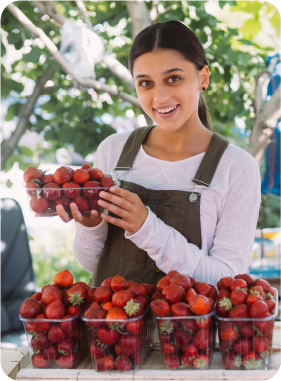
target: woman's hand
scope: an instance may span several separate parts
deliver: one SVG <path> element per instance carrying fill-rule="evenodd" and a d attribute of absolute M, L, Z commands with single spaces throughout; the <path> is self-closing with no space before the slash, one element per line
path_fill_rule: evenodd
<path fill-rule="evenodd" d="M 66 223 L 72 220 L 73 218 L 76 222 L 80 222 L 83 225 L 87 227 L 93 227 L 98 225 L 102 222 L 102 218 L 96 210 L 92 210 L 92 211 L 85 214 L 81 214 L 76 204 L 71 202 L 70 206 L 72 217 L 66 212 L 62 205 L 58 205 L 56 206 L 56 210 L 59 216 L 62 220 L 62 221 Z"/>
<path fill-rule="evenodd" d="M 105 200 L 99 200 L 98 204 L 102 207 L 121 217 L 121 219 L 115 218 L 103 213 L 101 214 L 101 218 L 112 224 L 120 227 L 127 231 L 131 234 L 135 234 L 141 227 L 145 221 L 147 217 L 148 211 L 138 195 L 123 189 L 116 187 L 111 187 L 110 190 L 111 193 L 102 191 L 98 195 Z"/>

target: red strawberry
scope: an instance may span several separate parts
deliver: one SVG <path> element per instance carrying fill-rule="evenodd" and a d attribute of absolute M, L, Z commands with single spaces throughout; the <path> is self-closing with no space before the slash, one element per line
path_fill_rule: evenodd
<path fill-rule="evenodd" d="M 95 300 L 101 303 L 105 303 L 111 300 L 111 298 L 113 294 L 111 287 L 107 286 L 101 286 L 96 289 L 94 294 Z"/>
<path fill-rule="evenodd" d="M 37 191 L 37 189 L 40 189 L 40 185 L 37 183 L 32 181 L 27 183 L 26 184 L 27 193 L 30 197 L 34 197 L 39 195 L 40 191 Z"/>
<path fill-rule="evenodd" d="M 79 194 L 80 190 L 80 186 L 78 183 L 74 182 L 66 182 L 68 183 L 64 183 L 62 187 L 65 189 L 64 192 L 66 198 L 68 199 L 72 199 L 76 198 Z M 74 188 L 76 189 L 73 189 Z"/>
<path fill-rule="evenodd" d="M 106 355 L 106 346 L 103 344 L 97 342 L 96 339 L 93 339 L 90 345 L 90 351 L 91 357 L 95 359 L 103 357 Z"/>
<path fill-rule="evenodd" d="M 165 296 L 167 300 L 170 304 L 174 304 L 175 303 L 180 302 L 184 299 L 185 295 L 185 292 L 182 286 L 174 285 L 171 284 L 165 288 L 166 295 Z"/>
<path fill-rule="evenodd" d="M 177 354 L 176 353 L 178 352 L 178 348 L 174 345 L 170 343 L 163 343 L 162 347 L 162 351 L 163 355 Z"/>
<path fill-rule="evenodd" d="M 153 300 L 150 305 L 152 310 L 156 316 L 161 316 L 159 317 L 165 316 L 169 313 L 170 309 L 168 302 L 161 299 L 156 299 L 158 300 Z"/>
<path fill-rule="evenodd" d="M 195 333 L 194 338 L 193 336 L 194 345 L 196 348 L 201 349 L 205 349 L 210 345 L 211 341 L 211 335 L 210 331 L 206 329 L 202 329 Z"/>
<path fill-rule="evenodd" d="M 73 277 L 71 273 L 67 270 L 63 270 L 61 271 L 55 275 L 54 279 L 54 283 L 60 286 L 64 287 L 68 287 L 72 286 L 73 282 Z"/>
<path fill-rule="evenodd" d="M 231 298 L 225 297 L 221 298 L 218 298 L 218 301 L 216 307 L 216 311 L 219 316 L 224 317 L 228 317 L 229 310 L 232 308 L 232 303 L 230 299 Z M 219 296 L 222 291 L 226 291 L 229 295 L 230 297 L 230 292 L 226 290 L 221 290 L 219 294 Z"/>
<path fill-rule="evenodd" d="M 106 320 L 109 321 L 105 324 L 111 328 L 114 327 L 115 330 L 118 326 L 122 326 L 125 324 L 123 323 L 114 322 L 114 320 L 127 320 L 128 318 L 123 308 L 113 307 L 108 311 L 106 315 Z"/>
<path fill-rule="evenodd" d="M 244 291 L 240 290 L 233 290 L 231 294 L 231 301 L 233 305 L 242 304 L 246 301 L 248 297 L 248 293 Z"/>
<path fill-rule="evenodd" d="M 77 196 L 73 201 L 77 206 L 78 210 L 83 213 L 89 210 L 89 206 L 90 206 L 89 202 L 85 197 L 81 196 Z"/>
<path fill-rule="evenodd" d="M 119 357 L 115 360 L 115 368 L 120 371 L 127 371 L 131 369 L 131 363 L 129 358 L 127 358 L 129 357 L 124 355 Z"/>
<path fill-rule="evenodd" d="M 113 278 L 111 277 L 112 278 L 108 278 L 103 281 L 101 285 L 102 286 L 111 286 L 111 282 Z"/>
<path fill-rule="evenodd" d="M 211 311 L 211 307 L 209 299 L 203 295 L 193 295 L 189 300 L 189 307 L 191 311 L 197 315 L 203 315 L 207 314 Z"/>
<path fill-rule="evenodd" d="M 267 304 L 263 301 L 255 301 L 250 308 L 250 316 L 253 318 L 261 318 L 265 317 L 268 313 L 268 308 Z"/>
<path fill-rule="evenodd" d="M 44 349 L 43 352 L 43 358 L 46 360 L 56 360 L 59 356 L 58 350 L 56 345 L 50 345 L 49 347 Z"/>
<path fill-rule="evenodd" d="M 226 353 L 227 352 L 233 351 L 233 347 L 234 343 L 233 340 L 224 340 L 220 339 L 219 342 L 219 344 L 221 351 Z"/>
<path fill-rule="evenodd" d="M 238 339 L 240 335 L 236 326 L 231 323 L 225 323 L 220 325 L 219 334 L 220 332 L 220 338 L 223 340 L 230 341 L 234 341 Z"/>
<path fill-rule="evenodd" d="M 218 294 L 216 289 L 211 289 L 209 296 L 209 298 L 210 298 L 215 302 L 217 298 L 217 296 Z"/>
<path fill-rule="evenodd" d="M 183 329 L 191 333 L 192 334 L 194 334 L 197 330 L 198 332 L 198 327 L 195 322 L 194 319 L 185 319 L 187 320 L 182 320 L 181 323 Z"/>
<path fill-rule="evenodd" d="M 250 293 L 247 298 L 246 301 L 246 303 L 250 306 L 257 301 L 264 301 L 264 300 L 260 294 L 252 294 Z"/>
<path fill-rule="evenodd" d="M 85 313 L 84 317 L 87 319 L 105 319 L 106 315 L 106 311 L 99 307 L 100 308 L 89 308 L 89 309 L 85 311 Z M 92 327 L 96 327 L 97 328 L 102 326 L 104 322 L 100 321 L 92 321 L 88 320 L 90 321 L 85 321 L 85 324 Z"/>
<path fill-rule="evenodd" d="M 93 198 L 95 199 L 90 199 L 90 210 L 94 210 L 99 211 L 100 207 L 98 203 L 99 199 L 97 198 Z M 110 284 L 109 285 L 110 287 Z"/>
<path fill-rule="evenodd" d="M 166 276 L 167 277 L 171 280 L 172 280 L 172 278 L 176 275 L 181 274 L 179 272 L 175 270 L 172 270 L 168 272 Z"/>
<path fill-rule="evenodd" d="M 170 334 L 171 333 L 177 328 L 177 322 L 175 321 L 172 322 L 171 320 L 163 319 L 157 319 L 157 323 L 160 330 L 162 332 Z"/>
<path fill-rule="evenodd" d="M 240 368 L 242 363 L 242 359 L 240 355 L 232 352 L 227 352 L 229 353 L 225 353 L 224 358 L 224 363 L 226 368 L 229 369 L 238 369 Z"/>
<path fill-rule="evenodd" d="M 188 309 L 188 305 L 182 302 L 179 302 L 172 305 L 171 306 L 171 315 L 174 316 L 191 316 L 191 313 L 189 307 Z"/>
<path fill-rule="evenodd" d="M 49 343 L 48 337 L 46 333 L 43 332 L 38 335 L 34 336 L 31 340 L 31 345 L 34 350 L 38 350 L 39 351 L 49 347 L 50 345 L 50 341 Z"/>
<path fill-rule="evenodd" d="M 194 287 L 194 291 L 195 290 L 197 294 L 203 295 L 207 297 L 209 297 L 210 291 L 211 291 L 211 287 L 206 283 L 202 282 L 197 282 Z"/>
<path fill-rule="evenodd" d="M 258 337 L 254 336 L 252 340 L 253 350 L 256 352 L 263 352 L 267 350 L 270 344 L 270 341 L 265 337 Z"/>
<path fill-rule="evenodd" d="M 218 294 L 218 300 L 220 300 L 224 298 L 230 299 L 231 297 L 231 292 L 229 290 L 225 289 L 221 289 Z"/>
<path fill-rule="evenodd" d="M 62 298 L 62 292 L 56 288 L 54 287 L 48 287 L 44 289 L 42 295 L 42 299 L 43 303 L 48 304 L 49 304 L 56 300 L 61 300 Z"/>
<path fill-rule="evenodd" d="M 198 353 L 198 349 L 192 344 L 189 344 L 185 349 L 185 355 L 191 360 L 196 357 Z"/>
<path fill-rule="evenodd" d="M 124 307 L 124 310 L 129 317 L 132 318 L 139 316 L 143 313 L 144 309 L 144 305 L 139 301 L 136 299 L 130 299 L 126 304 Z"/>
<path fill-rule="evenodd" d="M 64 339 L 67 335 L 58 324 L 53 324 L 48 331 L 48 338 L 50 343 L 52 344 L 57 343 Z"/>
<path fill-rule="evenodd" d="M 222 289 L 226 289 L 230 291 L 230 285 L 234 280 L 235 279 L 229 276 L 225 277 L 224 277 L 220 279 L 217 283 L 217 287 L 219 291 Z"/>
<path fill-rule="evenodd" d="M 265 294 L 261 286 L 254 286 L 250 288 L 249 293 L 251 295 L 260 295 L 263 299 L 264 301 L 265 299 Z"/>
<path fill-rule="evenodd" d="M 242 355 L 246 355 L 251 349 L 251 341 L 247 339 L 239 339 L 241 340 L 237 340 L 234 345 L 234 351 Z"/>
<path fill-rule="evenodd" d="M 103 304 L 102 307 L 106 312 L 110 312 L 108 311 L 114 307 L 112 303 L 113 302 L 107 302 Z M 97 303 L 96 301 L 95 303 Z"/>
<path fill-rule="evenodd" d="M 75 343 L 74 342 L 71 338 L 68 337 L 64 339 L 57 344 L 58 353 L 65 356 L 73 352 L 74 350 Z"/>
<path fill-rule="evenodd" d="M 267 304 L 269 313 L 272 314 L 274 313 L 275 307 L 276 304 L 274 299 L 272 297 L 270 293 L 269 293 L 265 295 L 270 295 L 270 298 L 266 297 L 265 302 Z"/>
<path fill-rule="evenodd" d="M 242 279 L 246 282 L 248 287 L 252 285 L 253 284 L 253 280 L 251 276 L 248 274 L 239 274 L 235 276 L 234 279 Z"/>
<path fill-rule="evenodd" d="M 99 194 L 102 189 L 99 188 L 101 188 L 101 184 L 99 182 L 95 181 L 88 181 L 83 184 L 84 189 L 85 188 L 98 188 L 96 189 L 85 189 L 83 192 L 84 196 L 88 198 L 89 199 L 97 199 L 99 198 Z"/>
<path fill-rule="evenodd" d="M 146 296 L 147 294 L 146 288 L 144 286 L 140 285 L 134 285 L 130 286 L 127 290 L 131 292 L 132 293 L 134 298 L 138 296 Z"/>
<path fill-rule="evenodd" d="M 110 187 L 114 185 L 114 183 L 111 175 L 103 175 L 105 176 L 100 179 L 101 185 L 103 187 Z"/>
<path fill-rule="evenodd" d="M 134 334 L 130 334 L 128 335 L 121 335 L 121 336 L 118 343 L 121 349 L 121 353 L 125 355 L 130 356 L 138 350 L 138 344 L 139 336 L 133 335 Z"/>
<path fill-rule="evenodd" d="M 83 184 L 89 180 L 90 176 L 88 172 L 89 171 L 87 171 L 83 169 L 76 169 L 73 176 L 73 181 L 80 184 Z"/>
<path fill-rule="evenodd" d="M 266 293 L 270 292 L 271 285 L 266 281 L 267 280 L 262 279 L 257 279 L 256 281 L 255 279 L 254 286 L 261 286 L 265 294 Z"/>
<path fill-rule="evenodd" d="M 97 337 L 99 341 L 106 345 L 112 345 L 117 344 L 120 335 L 118 331 L 116 330 L 112 330 L 109 328 L 105 326 L 106 327 L 101 327 L 98 331 Z"/>
<path fill-rule="evenodd" d="M 51 364 L 50 360 L 44 358 L 42 354 L 38 353 L 38 354 L 33 355 L 32 359 L 32 363 L 34 367 L 39 368 L 51 368 Z"/>
<path fill-rule="evenodd" d="M 42 213 L 46 212 L 49 207 L 49 202 L 46 198 L 38 196 L 39 197 L 35 196 L 37 197 L 32 197 L 30 201 L 30 206 L 32 210 L 36 213 Z"/>
<path fill-rule="evenodd" d="M 146 288 L 147 294 L 149 297 L 153 297 L 152 296 L 157 290 L 155 286 L 151 284 L 141 283 L 141 285 L 142 285 Z"/>
<path fill-rule="evenodd" d="M 251 323 L 249 323 L 247 324 L 242 326 L 240 329 L 241 336 L 245 338 L 252 337 L 254 335 L 254 331 Z"/>
<path fill-rule="evenodd" d="M 67 315 L 63 317 L 61 323 L 60 321 L 60 326 L 65 333 L 69 334 L 74 331 L 77 330 L 77 320 L 72 318 L 72 316 L 71 315 Z"/>
<path fill-rule="evenodd" d="M 69 369 L 73 368 L 76 362 L 76 355 L 73 353 L 71 353 L 67 355 L 62 355 L 56 360 L 56 364 L 60 367 L 62 368 Z"/>
<path fill-rule="evenodd" d="M 172 370 L 175 370 L 179 368 L 180 364 L 180 360 L 178 356 L 174 354 L 170 355 L 167 355 L 165 358 L 165 365 Z"/>
<path fill-rule="evenodd" d="M 48 183 L 43 186 L 43 191 L 44 195 L 48 200 L 52 201 L 56 200 L 60 197 L 61 193 L 61 191 L 59 190 L 55 190 L 55 188 L 61 189 L 59 188 L 61 187 L 57 184 L 53 182 L 52 183 Z"/>
<path fill-rule="evenodd" d="M 170 343 L 172 340 L 172 335 L 168 333 L 161 333 L 159 336 L 160 341 L 162 341 L 164 343 Z"/>
<path fill-rule="evenodd" d="M 68 167 L 66 166 L 62 166 L 56 170 L 53 176 L 53 181 L 58 184 L 61 185 L 70 181 L 71 179 L 72 181 L 73 174 L 72 170 Z"/>
<path fill-rule="evenodd" d="M 105 357 L 99 358 L 96 361 L 96 369 L 98 372 L 101 371 L 109 371 L 113 369 L 114 367 L 114 359 L 112 355 L 106 355 Z"/>
<path fill-rule="evenodd" d="M 240 318 L 248 318 L 250 317 L 249 310 L 249 306 L 245 304 L 236 304 L 229 312 L 229 318 L 235 319 Z M 234 323 L 238 325 L 243 325 L 244 323 L 242 322 L 241 324 L 237 322 Z"/>
<path fill-rule="evenodd" d="M 40 306 L 38 302 L 38 301 L 33 298 L 30 297 L 30 298 L 25 299 L 21 304 L 19 308 L 19 313 L 23 318 L 27 318 L 28 319 L 33 318 L 40 313 Z"/>
<path fill-rule="evenodd" d="M 206 329 L 211 327 L 211 323 L 212 321 L 211 317 L 207 317 L 205 318 L 197 318 L 195 322 L 198 327 L 198 328 L 202 329 Z"/>
<path fill-rule="evenodd" d="M 243 288 L 247 289 L 247 283 L 242 279 L 235 279 L 237 280 L 233 280 L 233 281 L 230 285 L 230 290 L 233 291 L 237 290 L 238 289 L 245 289 Z"/>
<path fill-rule="evenodd" d="M 186 276 L 181 274 L 177 274 L 175 275 L 174 275 L 171 281 L 171 284 L 173 284 L 181 286 L 186 290 L 190 288 L 191 287 L 191 283 L 189 278 Z"/>
<path fill-rule="evenodd" d="M 25 324 L 25 329 L 27 333 L 34 337 L 39 335 L 36 335 L 40 333 L 40 330 L 36 323 L 32 321 L 30 321 Z"/>
<path fill-rule="evenodd" d="M 32 298 L 38 301 L 42 299 L 42 293 L 41 292 L 37 292 L 31 296 Z"/>
<path fill-rule="evenodd" d="M 250 351 L 248 354 L 243 357 L 243 362 L 242 360 L 243 365 L 247 370 L 254 369 L 260 369 L 262 366 L 262 361 L 260 355 L 253 351 Z"/>
<path fill-rule="evenodd" d="M 198 369 L 203 369 L 208 367 L 209 361 L 208 356 L 207 356 L 203 354 L 199 354 L 193 361 L 192 363 L 193 367 L 197 368 Z"/>
<path fill-rule="evenodd" d="M 144 356 L 143 354 L 139 352 L 135 352 L 131 357 L 131 358 L 135 364 L 142 364 L 144 361 Z"/>
<path fill-rule="evenodd" d="M 41 180 L 43 176 L 43 172 L 35 167 L 31 166 L 27 168 L 27 169 L 24 173 L 23 177 L 25 182 L 27 183 L 31 181 L 32 180 Z"/>
<path fill-rule="evenodd" d="M 164 299 L 164 297 L 162 293 L 162 291 L 157 291 L 159 292 L 155 292 L 152 296 L 151 298 L 152 302 L 154 300 L 160 299 Z"/>
<path fill-rule="evenodd" d="M 63 197 L 61 198 L 57 200 L 56 199 L 54 203 L 55 209 L 57 205 L 62 205 L 65 211 L 68 212 L 70 211 L 70 206 L 71 200 L 67 198 Z"/>
<path fill-rule="evenodd" d="M 88 304 L 90 304 L 94 302 L 95 300 L 94 294 L 96 289 L 95 287 L 89 287 L 89 290 L 88 288 L 86 299 Z"/>
<path fill-rule="evenodd" d="M 66 293 L 67 297 L 67 301 L 68 300 L 70 304 L 75 305 L 81 305 L 86 299 L 87 294 L 87 290 L 85 290 L 85 288 L 78 285 L 77 286 L 73 285 L 68 289 Z"/>
<path fill-rule="evenodd" d="M 55 300 L 55 301 L 47 305 L 46 309 L 45 310 L 45 315 L 46 315 L 48 319 L 62 319 L 65 315 L 65 307 L 61 300 Z"/>
<path fill-rule="evenodd" d="M 191 288 L 187 290 L 185 296 L 185 302 L 189 303 L 189 300 L 192 296 L 197 295 L 196 291 L 192 288 Z"/>
<path fill-rule="evenodd" d="M 132 333 L 136 335 L 140 334 L 143 330 L 144 324 L 142 319 L 138 319 L 140 320 L 133 321 L 126 324 L 126 329 L 127 331 Z"/>
<path fill-rule="evenodd" d="M 128 281 L 127 282 L 128 289 L 130 286 L 135 286 L 139 284 L 135 282 L 136 281 L 130 280 Z"/>
<path fill-rule="evenodd" d="M 174 332 L 174 336 L 176 340 L 178 345 L 181 349 L 181 350 L 185 351 L 186 348 L 191 341 L 192 339 L 192 335 L 190 332 L 177 328 Z"/>
<path fill-rule="evenodd" d="M 75 306 L 69 306 L 67 309 L 67 315 L 74 316 L 78 314 L 79 312 L 80 314 L 81 308 L 81 307 L 77 305 Z"/>
<path fill-rule="evenodd" d="M 53 175 L 55 174 L 47 174 L 43 176 L 42 180 L 43 184 L 51 183 L 55 181 L 53 181 Z"/>
<path fill-rule="evenodd" d="M 165 277 L 162 278 L 162 280 L 161 278 L 157 284 L 157 289 L 160 291 L 162 291 L 165 287 L 170 285 L 171 283 L 171 281 L 169 277 L 167 276 Z"/>
<path fill-rule="evenodd" d="M 100 169 L 96 168 L 89 168 L 87 169 L 86 169 L 89 174 L 89 180 L 100 180 L 104 175 L 102 171 Z"/>
<path fill-rule="evenodd" d="M 38 322 L 37 324 L 36 322 L 36 327 L 39 332 L 44 331 L 46 331 L 50 328 L 51 324 L 50 322 Z M 47 319 L 47 318 L 45 314 L 40 314 L 36 316 L 35 319 Z"/>
<path fill-rule="evenodd" d="M 111 289 L 115 292 L 127 289 L 128 285 L 126 280 L 121 276 L 119 275 L 117 275 L 113 277 L 111 281 Z"/>
<path fill-rule="evenodd" d="M 90 168 L 91 168 L 90 164 L 86 163 L 80 168 L 86 170 Z"/>
<path fill-rule="evenodd" d="M 135 299 L 141 302 L 142 304 L 143 302 L 144 308 L 145 310 L 149 305 L 151 301 L 151 299 L 149 297 L 145 296 L 138 296 L 136 297 L 135 298 Z"/>
<path fill-rule="evenodd" d="M 255 331 L 255 335 L 259 337 L 260 336 L 264 336 L 269 338 L 270 340 L 272 337 L 272 336 L 274 325 L 274 321 L 273 319 L 271 320 L 263 320 L 253 321 L 252 324 L 253 330 Z M 272 316 L 269 314 L 265 316 L 267 317 Z"/>

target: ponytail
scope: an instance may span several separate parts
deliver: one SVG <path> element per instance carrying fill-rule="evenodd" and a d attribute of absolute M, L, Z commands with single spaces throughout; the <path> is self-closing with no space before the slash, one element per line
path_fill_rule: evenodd
<path fill-rule="evenodd" d="M 200 94 L 198 110 L 198 115 L 201 122 L 204 126 L 210 130 L 211 130 L 210 121 L 210 116 L 208 108 L 202 95 Z"/>

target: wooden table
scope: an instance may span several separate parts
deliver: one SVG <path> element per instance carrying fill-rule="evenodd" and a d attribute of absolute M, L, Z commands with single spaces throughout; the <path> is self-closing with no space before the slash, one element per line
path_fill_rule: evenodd
<path fill-rule="evenodd" d="M 221 358 L 221 354 L 218 349 L 215 353 L 210 370 L 179 370 L 173 371 L 164 369 L 161 352 L 157 348 L 149 353 L 145 363 L 140 370 L 125 372 L 111 371 L 113 372 L 96 372 L 92 367 L 92 363 L 89 355 L 82 361 L 76 369 L 37 369 L 31 368 L 29 364 L 24 368 L 28 362 L 28 353 L 26 348 L 22 348 L 17 350 L 7 349 L 2 349 L 2 367 L 7 375 L 11 378 L 18 380 L 25 381 L 29 380 L 36 381 L 47 379 L 51 381 L 83 380 L 90 381 L 115 380 L 113 381 L 138 380 L 155 380 L 160 381 L 175 380 L 196 380 L 205 381 L 214 380 L 218 381 L 231 380 L 267 380 L 274 376 L 280 368 L 281 360 L 281 323 L 276 322 L 273 339 L 273 357 L 270 369 L 266 370 L 245 370 L 241 371 L 237 370 L 226 370 Z"/>

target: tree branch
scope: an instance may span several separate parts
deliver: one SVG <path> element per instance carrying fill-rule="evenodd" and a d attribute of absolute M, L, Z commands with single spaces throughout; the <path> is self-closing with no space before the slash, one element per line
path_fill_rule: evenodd
<path fill-rule="evenodd" d="M 66 19 L 66 17 L 56 10 L 56 9 L 55 5 L 53 1 L 33 1 L 33 3 L 39 10 L 41 12 L 45 14 L 46 14 L 52 18 L 62 27 Z"/>
<path fill-rule="evenodd" d="M 135 38 L 138 33 L 145 28 L 151 25 L 151 20 L 149 12 L 144 1 L 138 2 L 140 1 L 126 1 L 126 5 L 130 16 L 132 20 L 133 32 L 133 37 Z"/>
<path fill-rule="evenodd" d="M 93 28 L 92 24 L 88 16 L 85 5 L 84 4 L 81 0 L 77 0 L 79 1 L 76 1 L 77 5 L 78 6 L 86 24 L 87 24 L 87 26 L 91 31 Z"/>
<path fill-rule="evenodd" d="M 17 145 L 21 137 L 25 132 L 28 125 L 30 116 L 31 116 L 34 109 L 36 103 L 40 95 L 44 94 L 44 89 L 45 83 L 49 80 L 53 78 L 55 71 L 53 67 L 49 66 L 37 80 L 32 94 L 27 98 L 27 103 L 23 104 L 20 110 L 18 117 L 18 122 L 15 131 L 11 135 L 8 140 L 3 141 L 1 152 L 1 166 L 3 170 L 6 162 L 6 161 L 13 152 Z"/>
<path fill-rule="evenodd" d="M 28 29 L 42 40 L 47 48 L 56 60 L 69 75 L 76 81 L 83 86 L 88 87 L 93 87 L 97 91 L 106 92 L 111 95 L 122 99 L 131 103 L 136 107 L 141 108 L 139 101 L 137 98 L 129 94 L 124 93 L 118 90 L 116 86 L 111 86 L 105 85 L 94 79 L 81 77 L 75 73 L 72 67 L 66 59 L 61 54 L 58 50 L 54 43 L 49 39 L 42 29 L 36 27 L 12 2 L 7 7 L 12 14 Z"/>

